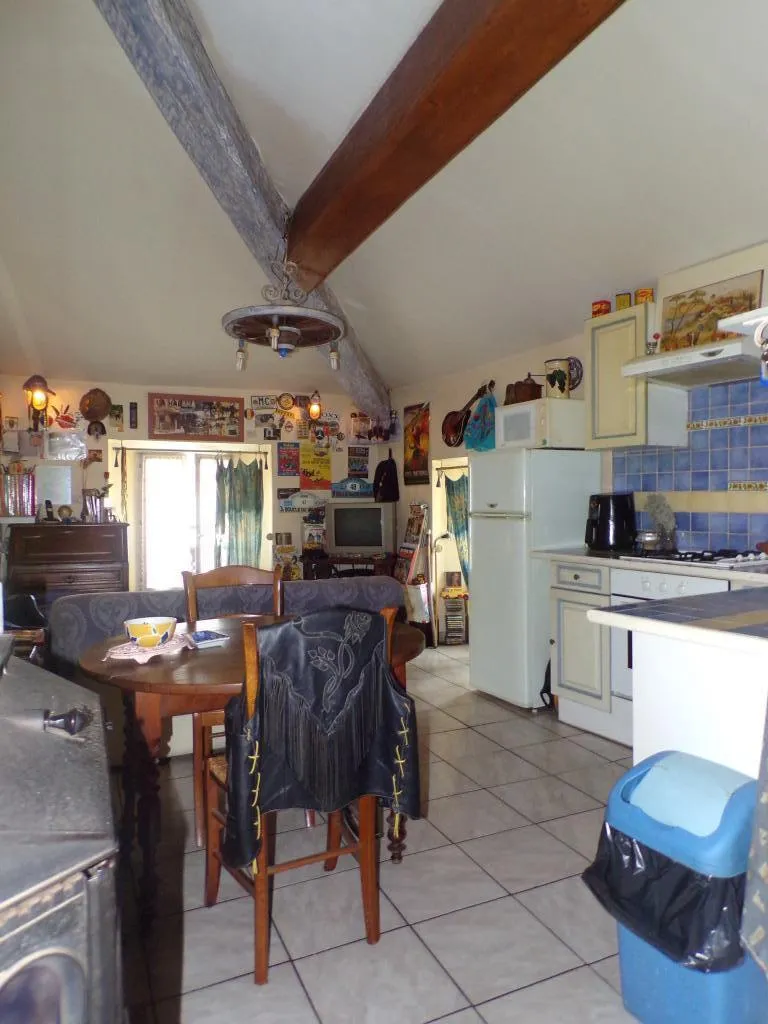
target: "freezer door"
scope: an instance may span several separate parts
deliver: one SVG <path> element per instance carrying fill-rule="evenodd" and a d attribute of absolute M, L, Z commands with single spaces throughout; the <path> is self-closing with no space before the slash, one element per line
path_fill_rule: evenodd
<path fill-rule="evenodd" d="M 470 511 L 476 513 L 499 512 L 527 512 L 527 503 L 526 470 L 529 454 L 526 450 L 510 449 L 471 455 L 469 461 L 469 489 Z"/>
<path fill-rule="evenodd" d="M 470 652 L 470 686 L 521 706 L 530 706 L 526 650 L 527 624 L 527 551 L 529 523 L 525 521 L 500 518 L 470 518 L 470 613 L 471 629 Z"/>

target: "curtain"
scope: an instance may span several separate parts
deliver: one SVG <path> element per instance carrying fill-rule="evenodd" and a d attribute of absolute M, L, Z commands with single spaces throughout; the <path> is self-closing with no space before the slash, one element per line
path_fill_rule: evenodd
<path fill-rule="evenodd" d="M 461 569 L 465 582 L 469 585 L 468 573 L 469 569 L 468 524 L 468 477 L 466 473 L 454 481 L 445 474 L 446 499 L 450 531 L 456 543 Z"/>
<path fill-rule="evenodd" d="M 260 555 L 263 505 L 263 477 L 261 460 L 255 459 L 249 464 L 221 460 L 217 463 L 216 478 L 216 525 L 215 566 L 240 564 L 258 567 Z"/>

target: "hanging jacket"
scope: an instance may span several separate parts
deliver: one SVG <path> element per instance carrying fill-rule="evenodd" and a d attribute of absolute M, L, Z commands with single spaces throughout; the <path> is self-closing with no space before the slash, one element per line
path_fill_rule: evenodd
<path fill-rule="evenodd" d="M 396 462 L 392 456 L 392 450 L 390 449 L 388 458 L 380 462 L 377 466 L 374 474 L 373 487 L 374 500 L 380 502 L 399 502 L 399 488 Z"/>

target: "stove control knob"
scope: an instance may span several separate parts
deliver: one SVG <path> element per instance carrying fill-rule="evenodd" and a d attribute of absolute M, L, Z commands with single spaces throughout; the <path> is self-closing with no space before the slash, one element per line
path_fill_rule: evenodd
<path fill-rule="evenodd" d="M 663 581 L 659 584 L 659 591 L 662 593 L 666 593 L 668 589 L 668 585 L 667 582 Z"/>
<path fill-rule="evenodd" d="M 682 594 L 685 593 L 687 585 L 685 581 L 679 583 L 677 589 L 678 593 Z"/>
<path fill-rule="evenodd" d="M 651 586 L 650 581 L 647 579 L 643 579 L 642 582 L 642 586 L 643 590 L 649 591 Z"/>

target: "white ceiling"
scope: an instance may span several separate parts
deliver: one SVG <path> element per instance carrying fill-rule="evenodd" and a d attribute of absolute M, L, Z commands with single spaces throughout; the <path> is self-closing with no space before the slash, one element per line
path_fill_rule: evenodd
<path fill-rule="evenodd" d="M 762 42 L 768 35 L 768 6 L 759 0 L 628 0 L 614 16 L 403 208 L 332 275 L 332 285 L 385 382 L 395 385 L 461 369 L 577 333 L 593 299 L 654 282 L 658 275 L 768 238 L 768 193 L 763 180 L 768 151 Z M 218 325 L 224 310 L 257 300 L 263 276 L 162 120 L 90 0 L 3 0 L 0 17 L 0 369 L 21 374 L 37 368 L 48 375 L 143 382 L 333 389 L 331 374 L 314 352 L 281 364 L 268 352 L 254 351 L 246 379 L 235 377 L 231 344 Z M 212 60 L 285 198 L 293 205 L 438 4 L 436 0 L 387 0 L 385 19 L 378 0 L 190 0 Z"/>

